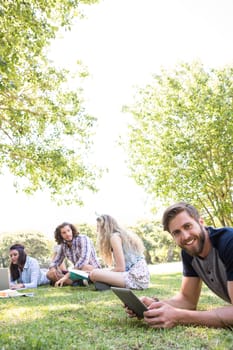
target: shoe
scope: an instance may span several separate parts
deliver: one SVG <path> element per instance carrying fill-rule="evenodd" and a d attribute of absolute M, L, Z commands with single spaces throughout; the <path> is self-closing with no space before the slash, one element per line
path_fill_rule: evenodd
<path fill-rule="evenodd" d="M 100 282 L 96 282 L 94 283 L 95 287 L 95 290 L 98 291 L 102 291 L 109 290 L 111 287 L 111 285 L 104 283 Z"/>
<path fill-rule="evenodd" d="M 79 280 L 74 281 L 72 284 L 73 287 L 79 286 L 83 287 L 81 286 L 88 286 L 88 281 L 87 280 L 83 280 L 79 279 Z"/>
<path fill-rule="evenodd" d="M 88 286 L 89 284 L 88 280 L 83 280 L 83 284 L 84 286 Z"/>

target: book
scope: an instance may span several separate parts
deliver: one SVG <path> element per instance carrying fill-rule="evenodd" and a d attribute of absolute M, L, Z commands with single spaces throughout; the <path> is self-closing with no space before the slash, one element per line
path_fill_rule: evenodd
<path fill-rule="evenodd" d="M 7 298 L 18 297 L 27 296 L 31 297 L 34 296 L 34 293 L 23 293 L 16 291 L 18 290 L 13 290 L 8 289 L 4 290 L 1 290 L 0 293 L 0 298 Z"/>
<path fill-rule="evenodd" d="M 89 276 L 90 275 L 86 272 L 82 270 L 76 269 L 69 269 L 70 279 L 73 281 L 80 279 L 83 280 L 88 280 Z"/>

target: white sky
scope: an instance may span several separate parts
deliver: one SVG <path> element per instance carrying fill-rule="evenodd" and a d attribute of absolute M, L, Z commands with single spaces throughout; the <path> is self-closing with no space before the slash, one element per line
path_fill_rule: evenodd
<path fill-rule="evenodd" d="M 56 41 L 51 50 L 51 56 L 59 64 L 70 67 L 79 59 L 87 66 L 90 76 L 85 84 L 85 94 L 87 110 L 97 117 L 99 125 L 96 140 L 96 163 L 109 167 L 109 172 L 100 183 L 101 189 L 99 193 L 86 199 L 85 207 L 58 207 L 50 201 L 45 192 L 28 198 L 25 194 L 16 195 L 13 187 L 8 178 L 2 177 L 0 182 L 1 200 L 0 208 L 2 216 L 0 232 L 25 229 L 39 230 L 52 235 L 55 227 L 63 221 L 69 221 L 74 223 L 87 222 L 95 224 L 95 211 L 99 213 L 108 213 L 116 218 L 122 225 L 135 224 L 139 220 L 149 216 L 149 205 L 143 190 L 137 187 L 132 180 L 127 177 L 127 170 L 124 164 L 124 153 L 115 145 L 119 135 L 125 131 L 127 117 L 121 113 L 121 105 L 131 103 L 133 94 L 133 86 L 142 84 L 149 80 L 152 73 L 159 72 L 161 66 L 171 68 L 179 61 L 185 61 L 190 62 L 195 59 L 199 59 L 207 65 L 216 67 L 233 62 L 233 47 L 232 43 L 233 25 L 232 17 L 233 9 L 233 0 L 106 0 L 91 6 L 85 6 L 86 18 L 76 24 L 71 31 L 65 34 L 64 38 Z"/>

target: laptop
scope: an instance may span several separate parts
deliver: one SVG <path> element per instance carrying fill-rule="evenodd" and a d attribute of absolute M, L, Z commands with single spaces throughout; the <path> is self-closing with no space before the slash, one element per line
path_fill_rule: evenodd
<path fill-rule="evenodd" d="M 0 268 L 0 290 L 3 290 L 10 289 L 10 284 L 9 269 L 7 268 Z"/>

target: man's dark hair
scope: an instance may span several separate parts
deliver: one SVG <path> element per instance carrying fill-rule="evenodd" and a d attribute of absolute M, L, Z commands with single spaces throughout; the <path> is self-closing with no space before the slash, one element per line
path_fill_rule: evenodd
<path fill-rule="evenodd" d="M 165 211 L 163 215 L 162 222 L 164 231 L 166 231 L 170 232 L 169 229 L 169 225 L 171 220 L 175 218 L 178 214 L 184 211 L 186 211 L 189 215 L 191 217 L 197 221 L 198 221 L 200 217 L 199 213 L 195 207 L 185 202 L 178 202 L 168 207 Z"/>
<path fill-rule="evenodd" d="M 73 238 L 79 235 L 79 233 L 75 226 L 72 224 L 65 222 L 64 222 L 58 226 L 57 227 L 55 230 L 54 235 L 56 242 L 59 244 L 63 243 L 64 240 L 61 235 L 61 229 L 66 226 L 69 226 L 71 228 L 73 236 L 72 238 Z"/>

